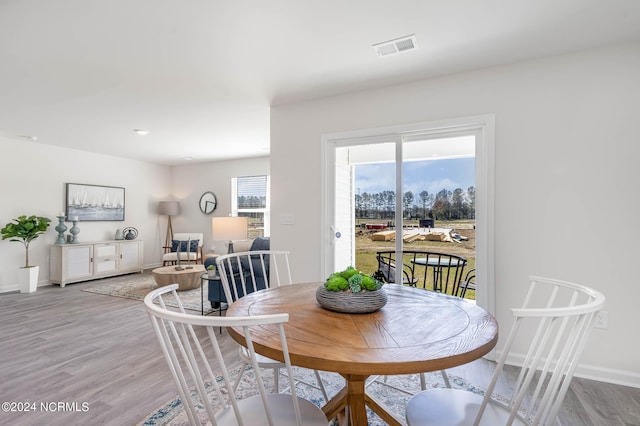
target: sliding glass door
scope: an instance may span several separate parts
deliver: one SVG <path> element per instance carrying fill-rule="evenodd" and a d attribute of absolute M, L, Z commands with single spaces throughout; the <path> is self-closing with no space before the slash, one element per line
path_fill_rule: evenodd
<path fill-rule="evenodd" d="M 376 255 L 378 251 L 395 251 L 395 259 L 401 258 L 403 250 L 437 251 L 460 255 L 468 259 L 467 269 L 479 269 L 477 282 L 482 280 L 476 299 L 484 306 L 491 307 L 493 281 L 489 282 L 488 277 L 493 275 L 492 252 L 487 232 L 490 227 L 487 207 L 491 198 L 487 168 L 487 131 L 485 125 L 462 125 L 453 128 L 371 134 L 367 136 L 331 135 L 325 139 L 325 185 L 326 207 L 323 222 L 328 229 L 324 242 L 326 256 L 323 263 L 327 274 L 351 265 L 371 274 L 377 269 Z M 396 281 L 401 282 L 402 274 L 396 274 Z M 438 234 L 443 239 L 437 242 Z"/>

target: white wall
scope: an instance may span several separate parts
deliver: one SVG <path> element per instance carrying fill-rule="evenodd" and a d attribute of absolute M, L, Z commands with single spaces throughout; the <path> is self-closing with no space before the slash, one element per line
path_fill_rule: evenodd
<path fill-rule="evenodd" d="M 204 232 L 204 254 L 210 252 L 210 246 L 215 246 L 215 253 L 227 253 L 227 248 L 223 241 L 213 241 L 211 229 L 211 218 L 217 216 L 229 216 L 231 212 L 231 178 L 242 176 L 269 175 L 270 157 L 257 157 L 253 158 L 177 166 L 173 168 L 173 178 L 172 191 L 175 199 L 180 201 L 181 211 L 180 215 L 172 218 L 173 232 Z M 199 209 L 199 200 L 202 194 L 207 191 L 211 191 L 216 195 L 218 206 L 212 215 L 205 215 Z M 167 234 L 163 230 L 163 235 Z"/>
<path fill-rule="evenodd" d="M 53 221 L 47 233 L 32 242 L 30 248 L 30 263 L 40 266 L 39 286 L 49 285 L 49 245 L 55 242 L 58 233 L 53 229 L 57 224 L 56 215 L 65 209 L 65 182 L 125 187 L 125 222 L 79 222 L 79 241 L 84 242 L 114 239 L 117 228 L 134 227 L 139 231 L 138 239 L 144 240 L 144 266 L 149 267 L 157 265 L 161 258 L 167 218 L 157 216 L 157 201 L 169 198 L 171 193 L 171 171 L 170 167 L 63 148 L 49 146 L 44 143 L 37 143 L 0 138 L 0 150 L 3 160 L 0 169 L 0 227 L 20 215 L 35 215 L 48 217 Z M 18 242 L 0 241 L 0 292 L 18 290 L 18 268 L 24 265 L 24 247 Z"/>
<path fill-rule="evenodd" d="M 640 343 L 632 330 L 640 321 L 640 291 L 634 267 L 640 254 L 637 245 L 640 235 L 637 219 L 640 146 L 637 123 L 640 101 L 640 44 L 631 44 L 487 69 L 391 87 L 272 108 L 271 125 L 272 245 L 276 248 L 287 248 L 298 255 L 293 277 L 297 281 L 320 281 L 320 244 L 321 134 L 492 113 L 496 116 L 495 177 L 496 317 L 505 329 L 510 322 L 508 308 L 521 303 L 528 276 L 534 274 L 579 282 L 601 290 L 608 298 L 609 330 L 595 330 L 583 357 L 579 375 L 640 386 Z M 283 214 L 294 214 L 295 225 L 282 226 L 277 219 Z"/>

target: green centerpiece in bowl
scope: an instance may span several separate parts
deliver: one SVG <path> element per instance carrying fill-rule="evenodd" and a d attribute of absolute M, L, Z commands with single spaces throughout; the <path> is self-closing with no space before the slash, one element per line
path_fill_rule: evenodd
<path fill-rule="evenodd" d="M 316 290 L 316 301 L 324 308 L 332 311 L 346 313 L 369 313 L 377 311 L 385 305 L 387 301 L 387 295 L 382 287 L 383 283 L 371 276 L 364 274 L 352 267 L 349 267 L 343 271 L 334 273 L 329 276 L 323 285 Z"/>

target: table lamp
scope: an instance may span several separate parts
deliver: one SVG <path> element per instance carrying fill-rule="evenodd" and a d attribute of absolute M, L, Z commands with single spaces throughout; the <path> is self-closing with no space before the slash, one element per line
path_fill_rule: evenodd
<path fill-rule="evenodd" d="M 212 228 L 213 240 L 228 241 L 228 254 L 233 253 L 233 240 L 243 240 L 248 238 L 248 217 L 212 217 Z"/>
<path fill-rule="evenodd" d="M 166 241 L 164 247 L 171 247 L 173 238 L 173 233 L 171 220 L 171 216 L 179 214 L 179 206 L 180 206 L 178 201 L 160 201 L 158 207 L 158 214 L 168 216 L 167 228 Z"/>

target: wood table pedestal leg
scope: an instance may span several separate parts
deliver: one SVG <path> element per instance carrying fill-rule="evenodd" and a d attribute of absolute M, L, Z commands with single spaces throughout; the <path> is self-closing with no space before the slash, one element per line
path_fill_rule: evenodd
<path fill-rule="evenodd" d="M 348 402 L 347 405 L 349 411 L 348 416 L 350 420 L 350 425 L 361 425 L 366 426 L 368 423 L 365 404 L 365 381 L 368 376 L 346 375 L 347 383 Z"/>
<path fill-rule="evenodd" d="M 384 406 L 365 393 L 365 383 L 368 376 L 342 374 L 346 381 L 346 386 L 342 389 L 322 408 L 328 420 L 337 418 L 340 426 L 346 425 L 359 426 L 368 426 L 368 420 L 365 406 L 367 406 L 389 425 L 396 426 L 402 425 L 401 421 L 386 410 Z"/>

